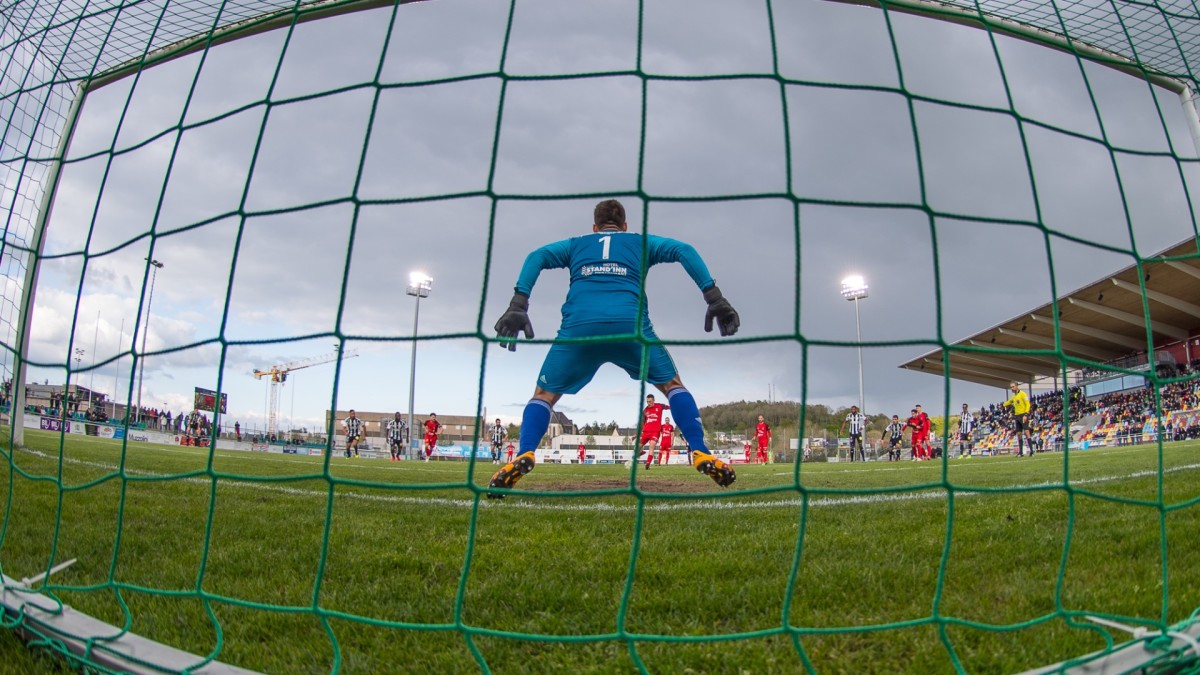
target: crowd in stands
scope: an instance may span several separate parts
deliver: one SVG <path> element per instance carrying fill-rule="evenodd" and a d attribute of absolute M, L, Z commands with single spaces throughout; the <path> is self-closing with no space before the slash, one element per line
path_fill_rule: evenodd
<path fill-rule="evenodd" d="M 1064 403 L 1067 405 L 1065 420 L 1067 424 L 1077 423 L 1089 416 L 1096 416 L 1094 424 L 1076 439 L 1082 442 L 1109 445 L 1125 445 L 1157 441 L 1160 421 L 1165 435 L 1164 440 L 1184 440 L 1200 438 L 1200 383 L 1192 376 L 1199 371 L 1191 366 L 1180 366 L 1172 372 L 1159 374 L 1184 379 L 1162 386 L 1156 401 L 1154 386 L 1109 393 L 1090 399 L 1086 398 L 1082 388 L 1072 387 L 1065 392 L 1057 390 L 1032 397 L 1029 418 L 1033 440 L 1040 450 L 1048 449 L 1061 450 L 1064 440 Z M 980 409 L 977 415 L 977 448 L 991 450 L 1009 447 L 1015 442 L 1011 435 L 1009 411 L 998 404 L 991 404 Z"/>
<path fill-rule="evenodd" d="M 181 412 L 177 414 L 172 411 L 151 406 L 142 406 L 140 420 L 132 413 L 128 424 L 129 429 L 157 431 L 181 436 L 185 445 L 207 445 L 214 431 L 213 423 L 208 415 L 198 410 L 187 413 Z M 110 420 L 101 408 L 81 412 L 72 393 L 63 401 L 57 396 L 52 398 L 49 406 L 34 404 L 25 405 L 26 413 L 84 422 L 93 421 L 105 422 Z M 324 446 L 323 442 L 312 440 L 290 439 L 280 435 L 252 432 L 244 435 L 239 421 L 230 426 L 224 426 L 218 433 L 226 437 L 240 441 L 244 440 L 254 443 L 278 445 L 292 445 L 318 448 Z M 10 400 L 7 396 L 0 396 L 0 409 L 6 410 Z M 118 424 L 123 424 L 123 420 L 114 420 Z"/>
<path fill-rule="evenodd" d="M 101 409 L 95 408 L 80 411 L 80 402 L 75 400 L 73 395 L 64 400 L 58 397 L 52 397 L 49 405 L 31 404 L 26 404 L 24 408 L 26 413 L 84 422 L 103 422 L 108 420 L 107 416 Z M 12 400 L 6 396 L 0 402 L 0 409 L 7 410 Z"/>

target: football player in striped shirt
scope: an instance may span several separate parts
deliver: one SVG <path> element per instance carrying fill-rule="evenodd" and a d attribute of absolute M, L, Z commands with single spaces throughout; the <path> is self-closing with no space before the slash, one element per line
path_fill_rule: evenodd
<path fill-rule="evenodd" d="M 364 426 L 362 420 L 356 417 L 356 413 L 354 409 L 348 410 L 348 417 L 341 422 L 347 438 L 346 443 L 345 457 L 350 458 L 352 451 L 355 458 L 359 457 L 359 444 L 364 432 Z"/>
<path fill-rule="evenodd" d="M 502 450 L 504 442 L 507 438 L 507 429 L 502 425 L 501 421 L 498 417 L 490 430 L 491 454 L 492 464 L 500 464 Z"/>
<path fill-rule="evenodd" d="M 400 412 L 395 412 L 393 419 L 388 421 L 387 428 L 387 435 L 391 457 L 390 461 L 400 461 L 402 454 L 402 449 L 404 442 L 404 438 L 407 425 Z"/>
<path fill-rule="evenodd" d="M 905 425 L 901 423 L 897 415 L 893 415 L 890 424 L 885 428 L 884 437 L 888 442 L 888 461 L 899 461 L 901 458 L 901 447 Z"/>
<path fill-rule="evenodd" d="M 850 448 L 850 461 L 854 462 L 855 450 L 857 449 L 861 461 L 865 461 L 865 452 L 863 442 L 863 436 L 866 425 L 866 416 L 860 412 L 856 405 L 852 405 L 849 413 L 844 420 L 839 431 L 839 434 L 849 426 Z"/>
<path fill-rule="evenodd" d="M 963 403 L 962 408 L 957 426 L 957 433 L 959 441 L 959 447 L 960 451 L 959 458 L 967 457 L 971 457 L 973 453 L 973 441 L 972 439 L 975 426 L 975 420 L 973 414 L 970 412 L 968 404 Z"/>

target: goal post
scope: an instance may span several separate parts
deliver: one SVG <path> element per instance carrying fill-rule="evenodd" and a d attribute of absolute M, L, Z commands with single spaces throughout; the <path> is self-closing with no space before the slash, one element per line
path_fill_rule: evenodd
<path fill-rule="evenodd" d="M 725 353 L 719 366 L 728 367 L 737 358 L 758 359 L 750 348 L 784 345 L 805 365 L 785 372 L 783 378 L 799 381 L 803 411 L 817 390 L 808 379 L 827 365 L 819 362 L 841 349 L 896 350 L 922 345 L 948 349 L 946 260 L 956 255 L 947 241 L 974 229 L 1010 228 L 1004 235 L 1025 236 L 1045 248 L 1048 288 L 1058 288 L 1051 243 L 1057 237 L 1081 247 L 1091 246 L 1093 254 L 1134 258 L 1138 264 L 1150 260 L 1135 235 L 1143 227 L 1128 207 L 1121 217 L 1130 230 L 1123 246 L 1060 233 L 1044 216 L 1036 194 L 1031 146 L 1025 144 L 1024 125 L 1095 145 L 1115 166 L 1126 156 L 1162 160 L 1177 173 L 1187 213 L 1174 213 L 1198 239 L 1192 182 L 1200 156 L 1200 114 L 1195 101 L 1200 67 L 1200 16 L 1155 3 L 1083 7 L 1051 0 L 979 0 L 978 2 L 899 0 L 898 2 L 834 1 L 861 7 L 873 20 L 881 20 L 898 71 L 906 59 L 893 31 L 891 13 L 952 24 L 986 32 L 997 63 L 1003 69 L 1001 50 L 995 45 L 997 35 L 1074 56 L 1081 72 L 1095 64 L 1150 86 L 1155 106 L 1155 91 L 1162 89 L 1178 96 L 1194 153 L 1172 145 L 1170 127 L 1156 110 L 1168 150 L 1127 149 L 1104 134 L 1065 129 L 1019 110 L 1005 81 L 1005 105 L 939 97 L 911 86 L 902 76 L 895 84 L 816 80 L 790 74 L 779 64 L 783 10 L 813 3 L 735 4 L 726 7 L 732 21 L 762 10 L 740 26 L 698 39 L 686 33 L 685 25 L 664 34 L 645 29 L 655 12 L 681 11 L 667 0 L 631 2 L 620 35 L 629 49 L 628 64 L 592 45 L 601 56 L 571 72 L 557 72 L 550 67 L 567 48 L 556 39 L 574 25 L 571 12 L 588 8 L 562 9 L 562 14 L 539 15 L 532 27 L 518 24 L 521 14 L 547 8 L 531 0 L 511 0 L 494 32 L 495 62 L 480 66 L 470 56 L 457 55 L 465 64 L 457 71 L 442 64 L 402 64 L 411 68 L 400 75 L 386 73 L 393 26 L 405 25 L 407 10 L 452 4 L 450 0 L 319 0 L 313 2 L 164 0 L 151 6 L 130 1 L 95 7 L 86 3 L 15 3 L 0 18 L 0 212 L 5 216 L 0 265 L 6 277 L 0 290 L 0 340 L 5 356 L 0 368 L 11 387 L 7 442 L 0 443 L 0 614 L 14 631 L 72 654 L 72 662 L 134 672 L 248 673 L 243 664 L 225 662 L 222 623 L 210 605 L 223 603 L 231 616 L 242 612 L 272 613 L 281 619 L 312 622 L 329 644 L 314 650 L 309 666 L 325 658 L 335 671 L 343 666 L 343 653 L 369 642 L 359 632 L 413 635 L 462 647 L 468 656 L 457 662 L 429 656 L 429 668 L 451 670 L 467 661 L 488 672 L 491 667 L 483 642 L 540 641 L 552 647 L 595 649 L 586 658 L 623 658 L 643 673 L 651 669 L 642 658 L 705 641 L 725 645 L 767 639 L 790 642 L 791 652 L 806 668 L 815 669 L 809 642 L 877 632 L 932 629 L 944 647 L 944 659 L 910 664 L 914 668 L 936 663 L 963 670 L 960 651 L 982 650 L 994 636 L 1059 620 L 1079 624 L 1083 613 L 1091 610 L 1064 606 L 1060 596 L 1042 613 L 1016 622 L 997 621 L 995 624 L 942 612 L 943 583 L 950 558 L 956 504 L 980 490 L 969 480 L 946 473 L 926 483 L 898 487 L 808 485 L 802 479 L 801 459 L 808 448 L 799 448 L 795 454 L 797 471 L 786 487 L 763 485 L 749 488 L 748 494 L 702 498 L 715 512 L 749 510 L 773 499 L 799 509 L 800 517 L 786 526 L 797 537 L 790 557 L 782 616 L 771 619 L 777 624 L 731 619 L 728 631 L 690 626 L 677 634 L 641 632 L 627 623 L 643 546 L 659 543 L 646 535 L 647 522 L 692 505 L 669 503 L 686 495 L 662 494 L 633 482 L 643 476 L 631 470 L 627 493 L 618 479 L 585 491 L 584 498 L 628 499 L 631 504 L 605 503 L 601 509 L 621 516 L 634 514 L 607 531 L 629 532 L 629 551 L 604 552 L 619 559 L 608 568 L 628 568 L 611 626 L 564 629 L 564 635 L 537 629 L 546 612 L 531 612 L 528 622 L 512 629 L 464 618 L 469 578 L 485 568 L 475 547 L 495 544 L 495 530 L 483 534 L 489 515 L 540 498 L 521 494 L 505 503 L 485 501 L 478 480 L 488 464 L 470 450 L 466 476 L 413 485 L 349 476 L 331 469 L 340 392 L 352 389 L 339 355 L 325 398 L 330 414 L 325 423 L 328 438 L 319 463 L 305 464 L 301 474 L 273 476 L 215 469 L 218 432 L 211 438 L 210 453 L 201 459 L 188 455 L 161 474 L 129 469 L 131 414 L 109 430 L 120 448 L 115 458 L 74 452 L 63 426 L 47 425 L 42 430 L 59 432 L 56 454 L 46 448 L 29 447 L 26 391 L 40 373 L 46 384 L 79 390 L 80 374 L 113 369 L 113 398 L 124 397 L 127 412 L 137 396 L 140 406 L 141 382 L 134 384 L 133 372 L 158 358 L 211 350 L 196 358 L 208 367 L 218 396 L 226 394 L 237 350 L 297 348 L 309 341 L 336 339 L 339 354 L 348 342 L 412 349 L 408 396 L 408 454 L 411 454 L 417 344 L 443 343 L 461 346 L 457 359 L 444 357 L 453 366 L 479 358 L 480 372 L 468 397 L 482 425 L 488 423 L 487 374 L 506 367 L 497 354 L 489 313 L 495 307 L 495 288 L 504 288 L 518 254 L 513 242 L 523 248 L 544 230 L 528 233 L 512 223 L 522 221 L 530 204 L 544 206 L 549 219 L 565 217 L 567 207 L 612 194 L 641 202 L 642 232 L 670 232 L 661 211 L 733 204 L 759 216 L 778 204 L 779 217 L 757 231 L 758 222 L 750 217 L 730 236 L 728 229 L 712 234 L 702 224 L 682 233 L 705 237 L 728 272 L 722 272 L 722 288 L 754 297 L 780 279 L 793 286 L 776 306 L 786 308 L 781 321 L 754 307 L 768 328 L 755 328 L 752 321 L 737 340 L 713 346 L 688 334 L 659 341 L 680 350 L 709 349 L 709 353 Z M 937 570 L 932 606 L 925 616 L 882 619 L 868 613 L 833 625 L 804 624 L 811 619 L 793 605 L 803 555 L 809 555 L 806 539 L 811 505 L 827 498 L 853 506 L 892 498 L 945 504 L 944 538 L 930 564 Z M 866 339 L 831 338 L 815 325 L 825 321 L 802 286 L 812 286 L 801 260 L 813 261 L 805 228 L 839 228 L 810 215 L 813 211 L 842 209 L 844 220 L 868 219 L 865 213 L 894 215 L 897 222 L 878 226 L 919 233 L 928 250 L 913 256 L 912 270 L 934 270 L 929 276 L 933 309 L 922 317 L 935 327 L 927 333 Z M 897 117 L 904 117 L 894 126 L 875 128 L 875 141 L 886 140 L 890 130 L 908 130 L 915 156 L 896 163 L 912 169 L 915 197 L 880 196 L 867 193 L 870 179 L 855 187 L 850 179 L 838 185 L 848 191 L 832 195 L 805 192 L 794 178 L 808 148 L 792 148 L 802 97 L 817 91 L 832 96 L 846 93 L 894 97 Z M 115 107 L 120 109 L 110 137 L 94 151 L 73 155 L 72 144 L 86 115 L 88 99 L 124 82 L 252 39 L 286 32 L 287 38 L 262 49 L 262 63 L 243 63 L 244 69 L 270 71 L 267 85 L 247 101 L 219 101 L 223 108 L 198 122 L 187 119 L 202 69 L 187 74 L 192 79 L 180 111 L 169 123 L 138 130 L 148 137 L 126 145 L 117 142 L 141 102 L 136 100 L 132 88 Z M 403 328 L 359 331 L 346 316 L 355 293 L 378 292 L 380 270 L 395 272 L 369 257 L 387 240 L 411 232 L 422 217 L 451 232 L 439 243 L 442 248 L 461 247 L 463 269 L 480 271 L 467 304 L 469 316 L 458 323 L 442 320 L 430 333 L 419 333 L 415 320 L 411 335 Z M 925 173 L 928 156 L 939 143 L 916 132 L 921 125 L 913 108 L 920 104 L 1001 118 L 1005 128 L 1018 128 L 1022 146 L 1012 152 L 1027 175 L 1022 197 L 1034 205 L 1032 217 L 973 210 L 968 198 L 949 207 L 929 197 L 929 186 L 939 181 Z M 438 508 L 457 509 L 449 519 L 459 526 L 435 546 L 418 534 L 398 542 L 397 549 L 416 543 L 431 547 L 444 557 L 437 564 L 418 564 L 399 551 L 387 561 L 405 574 L 452 575 L 449 618 L 413 601 L 413 616 L 390 615 L 369 602 L 372 589 L 361 580 L 330 582 L 329 578 L 349 567 L 338 545 L 379 535 L 379 530 L 354 519 L 369 508 L 419 507 L 424 493 Z M 320 533 L 316 547 L 278 565 L 293 565 L 303 592 L 286 593 L 280 580 L 262 581 L 260 587 L 210 590 L 212 566 L 271 548 L 266 538 L 301 539 L 299 524 L 247 525 L 248 545 L 226 557 L 211 553 L 227 502 L 253 501 L 224 498 L 223 492 L 248 489 L 271 491 L 258 501 L 311 500 L 316 508 L 294 508 L 297 521 Z M 204 261 L 204 270 L 193 277 L 195 288 L 212 282 L 213 307 L 209 333 L 191 335 L 178 327 L 196 314 L 171 316 L 172 325 L 183 336 L 146 348 L 151 264 L 150 256 L 137 268 L 142 241 L 154 252 L 158 241 L 187 236 L 221 242 L 204 252 L 219 250 L 223 258 Z M 302 324 L 271 332 L 265 320 L 258 335 L 230 330 L 237 292 L 266 282 L 246 269 L 245 259 L 303 236 L 295 233 L 299 221 L 333 223 L 338 243 L 311 242 L 310 257 L 293 268 L 282 268 L 296 280 L 333 289 L 308 304 L 308 298 L 293 300 L 292 312 L 312 314 Z M 211 166 L 195 162 L 227 180 L 233 206 L 172 223 L 170 233 L 160 223 L 176 216 L 166 207 L 169 176 L 192 150 L 181 150 L 181 137 L 219 127 L 222 122 L 243 123 L 245 111 L 263 108 L 254 128 L 234 142 L 252 149 L 233 159 L 223 156 Z M 183 598 L 201 606 L 216 636 L 211 654 L 190 651 L 143 637 L 110 618 L 107 622 L 71 608 L 54 598 L 58 593 L 113 594 L 128 623 L 135 623 L 121 595 L 124 591 L 152 595 L 157 601 Z M 332 69 L 356 69 L 346 82 L 327 72 L 304 81 L 311 89 L 276 99 L 274 91 L 292 45 L 292 35 L 300 25 L 347 19 L 360 12 L 378 12 L 388 22 L 377 52 L 337 61 L 341 49 L 368 42 L 360 33 L 340 35 L 346 44 L 326 45 Z M 1200 624 L 1167 619 L 1180 601 L 1178 585 L 1167 585 L 1171 562 L 1164 560 L 1161 567 L 1161 614 L 1143 620 L 1154 627 L 1137 633 L 1128 644 L 1047 667 L 1045 673 L 1084 667 L 1106 661 L 1122 668 L 1136 667 L 1146 662 L 1137 646 L 1156 638 L 1159 651 L 1187 659 L 1187 650 L 1195 647 Z M 86 298 L 100 294 L 86 276 L 93 259 L 117 261 L 125 266 L 132 293 L 110 301 L 123 315 L 114 351 L 85 369 L 80 364 L 77 350 L 95 334 L 80 323 Z M 176 542 L 163 542 L 167 529 L 153 514 L 140 513 L 147 525 L 126 514 L 136 512 L 130 493 L 168 484 L 186 495 L 180 500 L 204 501 L 204 517 Z M 759 147 L 762 161 L 746 164 L 773 167 L 769 185 L 740 184 L 736 160 L 724 174 L 723 159 L 753 145 L 758 137 L 734 135 L 754 124 L 736 116 L 748 109 L 760 112 L 762 100 L 778 102 L 781 135 Z M 172 551 L 195 565 L 161 588 L 143 578 L 128 582 L 121 545 L 142 535 L 148 552 Z M 672 52 L 676 45 L 733 35 L 747 52 L 766 42 L 771 62 L 742 61 L 715 72 L 694 72 L 690 54 Z M 262 169 L 263 148 L 269 145 L 268 119 L 280 111 L 294 112 L 296 127 L 310 126 L 310 132 L 274 141 L 285 147 L 322 134 L 342 134 L 329 146 L 303 147 L 298 158 L 281 151 L 274 159 L 283 169 Z M 86 546 L 112 558 L 88 561 L 92 575 L 85 584 L 61 582 L 60 543 L 80 530 L 101 532 Z M 1058 582 L 1061 591 L 1080 490 L 1066 467 L 1059 483 L 986 488 L 997 494 L 1054 494 L 1070 504 Z M 130 157 L 156 168 L 149 207 L 115 195 L 119 190 L 109 185 L 114 164 Z M 422 165 L 407 175 L 429 181 L 407 191 L 387 184 L 395 176 L 383 171 L 374 176 L 385 187 L 376 192 L 365 187 L 372 164 L 407 161 Z M 53 513 L 34 536 L 18 524 L 22 489 L 52 493 L 41 495 Z M 783 274 L 769 276 L 765 266 L 746 265 L 733 236 L 756 237 L 761 249 L 784 254 Z M 436 145 L 426 156 L 411 141 L 428 131 L 415 116 L 444 121 L 452 141 L 470 135 L 473 143 Z M 1162 530 L 1165 554 L 1167 500 L 1160 490 L 1153 497 L 1106 497 L 1110 501 L 1155 511 L 1147 527 Z M 299 173 L 301 165 L 335 165 L 337 177 L 354 176 L 321 195 L 299 194 L 336 182 L 314 170 L 309 184 L 289 184 L 288 167 Z M 727 106 L 732 124 L 690 127 L 674 118 L 688 109 Z M 91 234 L 103 229 L 102 208 L 112 208 L 134 226 L 111 235 L 110 241 L 91 249 Z M 636 113 L 599 129 L 586 112 L 616 99 Z M 49 247 L 56 218 L 79 226 L 87 240 L 71 247 Z M 572 183 L 562 166 L 592 158 L 609 172 Z M 1052 340 L 1039 351 L 1055 371 L 1081 365 Z M 547 141 L 537 133 L 549 117 L 582 118 L 575 128 Z M 872 142 L 855 136 L 854 130 L 827 129 L 844 156 Z M 251 186 L 257 179 L 269 182 L 266 192 L 284 195 L 280 203 L 250 204 Z M 671 178 L 701 166 L 718 186 L 671 183 Z M 18 557 L 44 567 L 44 574 L 28 579 L 8 577 Z M 93 173 L 75 185 L 86 185 L 91 192 L 63 197 L 64 173 Z M 70 307 L 39 325 L 38 303 L 57 292 L 57 308 Z M 276 227 L 253 244 L 247 244 L 251 221 Z M 991 634 L 953 645 L 948 633 L 962 629 Z M 1109 186 L 1111 178 L 1124 191 L 1121 172 L 1114 168 L 1093 186 L 1098 192 Z M 1132 291 L 1141 295 L 1148 334 L 1153 334 L 1149 295 L 1143 286 Z M 1086 72 L 1081 77 L 1099 125 L 1104 121 Z M 505 136 L 513 117 L 525 114 L 526 132 Z M 532 341 L 531 349 L 544 348 L 551 334 L 539 316 L 539 341 Z M 575 506 L 553 503 L 547 519 L 573 513 Z M 451 229 L 450 221 L 483 218 L 477 228 Z M 939 126 L 940 119 L 924 124 L 946 134 L 946 146 L 962 138 Z M 523 183 L 503 173 L 518 164 L 529 171 Z M 659 162 L 657 153 L 647 148 L 661 142 L 673 161 Z M 554 153 L 573 143 L 586 148 L 582 156 Z M 485 82 L 486 90 L 463 93 L 454 86 Z M 330 104 L 316 113 L 295 113 L 306 104 Z M 122 359 L 133 361 L 124 386 L 120 386 Z M 1161 483 L 1167 473 L 1162 462 L 1148 473 Z M 717 91 L 679 91 L 671 87 L 729 87 Z M 848 244 L 860 244 L 865 238 L 846 227 Z M 357 404 L 363 410 L 391 410 L 402 406 Z M 442 463 L 435 468 L 449 475 L 460 463 Z M 95 513 L 97 518 L 110 518 L 92 528 L 83 526 Z M 380 441 L 386 446 L 386 418 L 380 419 Z M 269 409 L 278 409 L 278 391 L 272 388 Z M 336 272 L 317 278 L 316 268 L 333 267 Z M 469 434 L 473 444 L 484 437 L 484 428 Z M 834 174 L 818 160 L 810 170 Z M 484 155 L 473 173 L 461 168 Z M 1172 515 L 1195 506 L 1171 504 Z M 574 499 L 574 496 L 552 493 L 549 501 Z M 592 643 L 618 643 L 615 653 Z M 979 254 L 981 267 L 999 255 Z M 396 312 L 388 303 L 376 303 L 382 313 Z M 734 576 L 738 568 L 732 563 L 720 573 Z M 952 393 L 950 377 L 944 378 L 945 397 Z M 718 146 L 716 160 L 702 151 Z M 358 662 L 359 669 L 370 670 L 370 659 Z M 718 671 L 728 662 L 705 662 Z M 672 575 L 649 563 L 653 574 Z M 755 366 L 768 373 L 777 363 Z M 632 159 L 621 155 L 622 149 L 633 148 Z M 338 638 L 338 626 L 353 626 Z M 630 165 L 635 180 L 624 181 Z M 439 303 L 454 293 L 440 291 Z M 408 470 L 415 462 L 405 462 L 397 470 Z M 822 112 L 837 111 L 840 100 Z M 177 617 L 155 618 L 162 625 Z M 350 520 L 349 533 L 337 529 Z M 563 605 L 584 604 L 571 597 Z M 48 282 L 52 267 L 59 278 Z M 860 354 L 859 390 L 863 388 Z"/>

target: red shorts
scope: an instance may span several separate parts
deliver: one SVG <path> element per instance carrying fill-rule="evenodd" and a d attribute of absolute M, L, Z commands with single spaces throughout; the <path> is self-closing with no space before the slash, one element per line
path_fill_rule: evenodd
<path fill-rule="evenodd" d="M 426 434 L 424 437 L 424 441 L 426 445 L 436 444 L 438 436 L 433 434 Z"/>
<path fill-rule="evenodd" d="M 659 429 L 651 431 L 647 430 L 643 430 L 639 445 L 644 445 L 652 441 L 657 443 L 660 433 Z"/>

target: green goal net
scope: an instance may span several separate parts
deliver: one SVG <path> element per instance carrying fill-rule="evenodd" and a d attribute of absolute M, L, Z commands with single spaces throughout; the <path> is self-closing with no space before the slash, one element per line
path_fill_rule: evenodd
<path fill-rule="evenodd" d="M 1050 390 L 1086 369 L 1144 379 L 1153 394 L 1137 414 L 1180 422 L 1200 413 L 1174 403 L 1196 398 L 1190 363 L 1166 372 L 1081 354 L 1056 317 L 1050 343 L 1023 349 L 956 341 L 1131 265 L 1143 338 L 1119 338 L 1131 354 L 1172 335 L 1188 354 L 1200 327 L 1200 299 L 1185 288 L 1169 300 L 1195 324 L 1162 328 L 1148 284 L 1152 264 L 1197 270 L 1195 196 L 1200 129 L 1191 59 L 1200 49 L 1200 9 L 1185 2 L 918 1 L 868 3 L 744 1 L 266 2 L 30 0 L 0 10 L 1 349 L 5 430 L 0 456 L 0 626 L 86 669 L 155 672 L 597 671 L 602 672 L 1006 672 L 1087 667 L 1196 669 L 1200 486 L 1195 439 L 1175 441 L 1152 423 L 1137 448 L 1065 448 L 1023 464 L 1008 458 L 900 464 L 781 463 L 741 468 L 733 489 L 719 490 L 689 469 L 543 463 L 504 501 L 485 498 L 492 467 L 482 455 L 428 466 L 341 457 L 338 411 L 444 410 L 469 421 L 451 430 L 471 444 L 499 406 L 512 419 L 528 394 L 566 292 L 562 277 L 544 276 L 531 302 L 538 338 L 502 352 L 492 331 L 525 255 L 539 245 L 585 232 L 592 204 L 615 196 L 627 205 L 631 228 L 694 243 L 742 317 L 742 332 L 725 340 L 698 331 L 704 307 L 683 273 L 665 266 L 645 282 L 658 333 L 702 406 L 751 397 L 756 381 L 799 403 L 788 423 L 802 444 L 814 407 L 857 403 L 852 364 L 867 365 L 867 413 L 901 414 L 922 398 L 946 442 L 959 401 L 1001 402 L 977 369 L 925 377 L 895 367 L 930 350 L 1040 360 Z M 577 417 L 637 414 L 645 386 L 605 373 L 565 409 Z M 207 394 L 217 440 L 187 446 L 159 412 L 191 410 Z M 832 281 L 853 270 L 873 284 L 857 334 Z M 427 271 L 437 282 L 426 302 L 405 294 L 409 271 Z M 267 451 L 281 415 L 290 418 L 288 454 Z M 1076 423 L 1069 392 L 1053 425 L 1068 439 Z M 716 452 L 740 454 L 740 443 L 710 426 Z"/>

